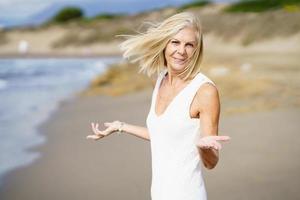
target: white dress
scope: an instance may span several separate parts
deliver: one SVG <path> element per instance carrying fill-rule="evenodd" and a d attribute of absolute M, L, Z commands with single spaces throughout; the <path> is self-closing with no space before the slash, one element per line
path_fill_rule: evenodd
<path fill-rule="evenodd" d="M 158 90 L 161 84 L 162 79 L 166 75 L 167 71 L 165 68 L 158 76 L 154 90 L 153 90 L 151 106 L 146 122 L 150 137 L 151 150 L 152 168 L 151 199 L 154 200 L 207 200 L 206 191 L 202 175 L 202 162 L 196 146 L 196 142 L 200 136 L 200 119 L 190 118 L 189 109 L 196 92 L 203 83 L 208 82 L 214 84 L 211 80 L 202 73 L 198 73 L 174 98 L 163 113 L 158 116 L 155 112 L 155 108 Z"/>

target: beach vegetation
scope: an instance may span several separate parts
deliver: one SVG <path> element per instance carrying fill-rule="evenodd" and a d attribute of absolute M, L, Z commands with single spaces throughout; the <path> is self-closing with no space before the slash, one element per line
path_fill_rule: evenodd
<path fill-rule="evenodd" d="M 115 14 L 107 13 L 103 13 L 92 17 L 83 17 L 77 20 L 80 25 L 95 23 L 101 21 L 106 21 L 117 20 L 122 17 L 127 15 L 123 14 Z"/>
<path fill-rule="evenodd" d="M 197 8 L 205 6 L 211 4 L 211 1 L 207 0 L 195 0 L 191 2 L 183 5 L 178 8 L 179 11 L 183 11 L 187 9 L 193 8 Z"/>
<path fill-rule="evenodd" d="M 68 46 L 81 46 L 94 44 L 98 42 L 109 42 L 113 41 L 117 39 L 116 35 L 126 34 L 130 34 L 134 33 L 133 30 L 123 26 L 110 26 L 105 30 L 98 28 L 87 29 L 83 31 L 69 31 L 60 38 L 56 40 L 56 41 L 52 43 L 52 48 L 60 48 Z"/>
<path fill-rule="evenodd" d="M 103 13 L 98 15 L 97 15 L 91 18 L 93 20 L 109 20 L 119 18 L 125 15 L 123 14 L 115 14 L 107 13 Z"/>
<path fill-rule="evenodd" d="M 51 22 L 62 23 L 68 22 L 72 20 L 77 20 L 83 18 L 84 14 L 82 10 L 80 8 L 76 7 L 66 7 L 61 10 L 52 18 Z"/>
<path fill-rule="evenodd" d="M 300 4 L 300 0 L 243 0 L 236 3 L 231 4 L 230 6 L 225 8 L 224 11 L 229 12 L 264 12 L 264 11 L 280 9 L 288 7 L 289 8 L 293 7 L 293 10 L 295 10 L 295 7 L 299 8 Z"/>
<path fill-rule="evenodd" d="M 0 45 L 3 45 L 7 43 L 8 41 L 7 35 L 6 35 L 5 31 L 0 30 Z"/>
<path fill-rule="evenodd" d="M 81 95 L 99 95 L 118 96 L 143 90 L 147 88 L 151 88 L 151 79 L 144 74 L 138 72 L 139 68 L 138 65 L 125 62 L 121 62 L 123 63 L 112 64 L 106 72 L 100 75 L 93 80 L 88 88 L 81 93 Z"/>

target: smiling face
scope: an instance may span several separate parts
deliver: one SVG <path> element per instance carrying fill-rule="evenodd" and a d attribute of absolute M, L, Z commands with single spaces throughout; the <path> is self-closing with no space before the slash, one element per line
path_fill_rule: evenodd
<path fill-rule="evenodd" d="M 188 64 L 188 62 L 192 56 L 197 46 L 197 41 L 196 32 L 194 28 L 190 27 L 187 27 L 181 30 L 171 38 L 166 47 L 165 50 L 164 54 L 167 65 L 167 67 L 173 71 L 178 72 L 178 73 L 185 69 L 185 68 Z"/>

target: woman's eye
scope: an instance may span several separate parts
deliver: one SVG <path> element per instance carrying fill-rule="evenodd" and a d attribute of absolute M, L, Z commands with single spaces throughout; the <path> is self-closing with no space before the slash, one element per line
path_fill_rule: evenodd
<path fill-rule="evenodd" d="M 188 42 L 187 46 L 192 47 L 194 47 L 194 45 L 189 43 Z"/>
<path fill-rule="evenodd" d="M 172 44 L 178 44 L 180 42 L 176 41 L 171 41 Z"/>

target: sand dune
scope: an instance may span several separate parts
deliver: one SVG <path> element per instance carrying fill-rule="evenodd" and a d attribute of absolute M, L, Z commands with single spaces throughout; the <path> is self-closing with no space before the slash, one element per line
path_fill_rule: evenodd
<path fill-rule="evenodd" d="M 121 54 L 118 45 L 121 42 L 115 36 L 119 34 L 132 34 L 137 30 L 146 28 L 140 25 L 146 21 L 159 21 L 179 11 L 175 8 L 168 8 L 160 10 L 109 20 L 101 20 L 90 23 L 73 22 L 65 25 L 53 25 L 30 28 L 21 28 L 9 30 L 0 30 L 0 57 L 11 56 L 88 56 L 111 55 Z M 202 23 L 207 52 L 222 52 L 226 51 L 237 52 L 266 52 L 270 51 L 283 52 L 291 52 L 300 53 L 300 48 L 298 44 L 300 39 L 300 26 L 298 22 L 300 19 L 300 12 L 289 12 L 285 10 L 279 10 L 260 13 L 259 14 L 249 13 L 229 14 L 222 11 L 223 5 L 216 4 L 207 6 L 203 8 L 195 8 L 187 10 L 194 13 L 200 17 Z M 19 46 L 21 41 L 26 41 L 28 45 L 27 53 L 20 53 Z"/>

